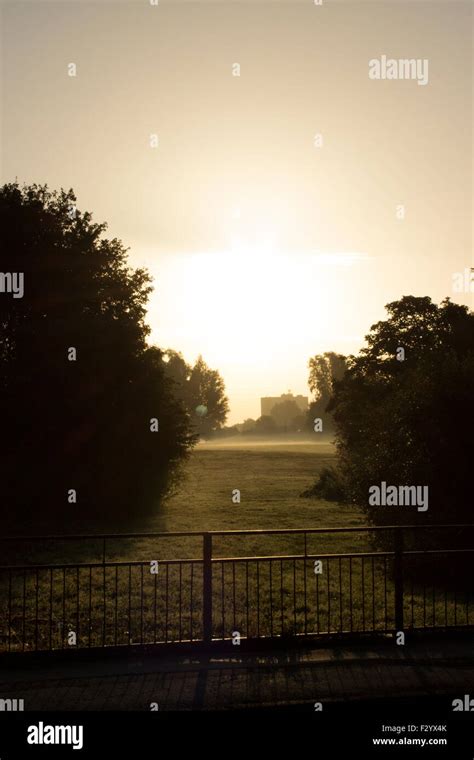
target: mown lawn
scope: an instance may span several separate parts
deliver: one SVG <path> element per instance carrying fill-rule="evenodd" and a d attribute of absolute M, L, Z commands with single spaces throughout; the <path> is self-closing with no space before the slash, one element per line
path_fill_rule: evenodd
<path fill-rule="evenodd" d="M 202 537 L 120 539 L 106 541 L 107 562 L 127 563 L 101 567 L 103 542 L 25 544 L 14 558 L 15 564 L 97 563 L 95 567 L 44 568 L 0 574 L 0 649 L 25 649 L 67 647 L 67 632 L 76 632 L 78 646 L 132 643 L 202 638 L 202 563 L 175 562 L 179 559 L 202 558 Z M 307 535 L 306 547 L 307 559 L 241 560 L 231 562 L 230 558 L 304 554 L 304 535 L 213 537 L 213 558 L 227 558 L 213 564 L 213 636 L 229 639 L 236 630 L 243 636 L 264 636 L 363 630 L 394 630 L 393 557 L 323 557 L 321 574 L 314 573 L 314 558 L 322 555 L 371 551 L 368 533 L 355 533 Z M 198 446 L 187 463 L 179 489 L 148 520 L 138 523 L 132 514 L 129 524 L 120 524 L 120 532 L 202 531 L 350 527 L 366 524 L 363 512 L 355 507 L 299 497 L 314 480 L 320 470 L 335 460 L 332 445 L 286 442 L 279 444 L 232 440 L 224 444 L 206 444 Z M 405 618 L 407 627 L 474 623 L 472 601 L 430 588 L 410 584 L 405 587 Z M 116 532 L 114 525 L 93 525 L 76 520 L 69 533 Z M 232 490 L 240 489 L 241 503 L 232 503 Z M 150 574 L 151 561 L 158 561 L 158 574 Z"/>
<path fill-rule="evenodd" d="M 129 522 L 82 521 L 79 510 L 72 516 L 67 532 L 72 534 L 89 533 L 108 533 L 309 528 L 354 526 L 366 523 L 362 511 L 350 505 L 343 505 L 300 497 L 301 492 L 312 483 L 321 469 L 334 461 L 334 448 L 330 443 L 316 444 L 310 442 L 296 443 L 292 441 L 275 444 L 243 439 L 223 444 L 205 443 L 197 447 L 184 467 L 178 490 L 156 509 L 156 514 L 146 519 L 137 519 L 131 505 Z M 32 544 L 23 548 L 29 562 L 39 559 L 58 562 L 101 559 L 102 543 L 96 542 L 92 544 Z M 266 538 L 215 539 L 215 545 L 219 552 L 244 554 L 261 549 L 267 553 L 302 547 L 302 538 L 291 540 L 274 536 Z M 141 539 L 137 541 L 107 541 L 107 555 L 108 559 L 145 559 L 156 554 L 157 541 Z M 160 539 L 160 558 L 200 557 L 201 545 L 199 539 Z M 328 552 L 360 547 L 365 541 L 364 535 L 329 535 L 318 540 L 318 550 Z M 237 504 L 232 501 L 233 489 L 240 489 L 241 501 Z M 4 560 L 9 554 L 6 546 Z"/>

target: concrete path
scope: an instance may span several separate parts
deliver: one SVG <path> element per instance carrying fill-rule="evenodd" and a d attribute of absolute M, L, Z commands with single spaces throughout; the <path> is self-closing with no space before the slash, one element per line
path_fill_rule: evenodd
<path fill-rule="evenodd" d="M 474 638 L 432 638 L 399 646 L 394 643 L 340 644 L 273 652 L 242 651 L 229 644 L 228 649 L 209 656 L 200 654 L 193 656 L 144 654 L 131 651 L 128 656 L 109 657 L 103 660 L 53 661 L 27 666 L 19 662 L 15 670 L 0 669 L 0 699 L 24 699 L 25 710 L 135 710 L 206 710 L 263 707 L 270 708 L 299 705 L 313 709 L 314 703 L 385 698 L 450 695 L 454 698 L 469 693 L 474 696 Z"/>

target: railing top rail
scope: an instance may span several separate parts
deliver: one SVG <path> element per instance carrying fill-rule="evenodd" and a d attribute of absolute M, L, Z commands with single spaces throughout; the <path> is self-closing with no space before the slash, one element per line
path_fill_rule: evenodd
<path fill-rule="evenodd" d="M 382 531 L 432 529 L 463 529 L 474 528 L 474 524 L 465 524 L 414 524 L 375 526 L 366 525 L 342 527 L 298 528 L 218 530 L 202 531 L 178 531 L 156 532 L 119 533 L 83 534 L 66 534 L 24 535 L 0 536 L 0 542 L 19 541 L 31 542 L 40 541 L 104 540 L 110 539 L 120 540 L 124 539 L 190 537 L 203 537 L 204 535 L 221 536 L 257 535 L 286 535 L 332 533 L 375 532 Z"/>
<path fill-rule="evenodd" d="M 31 572 L 43 570 L 53 571 L 58 570 L 67 570 L 100 569 L 118 567 L 143 567 L 149 565 L 150 560 L 108 560 L 105 562 L 86 562 L 45 564 L 17 565 L 0 565 L 0 572 L 13 571 L 26 571 Z M 160 559 L 159 564 L 164 565 L 195 564 L 199 565 L 203 562 L 202 558 L 194 558 L 171 559 Z"/>
<path fill-rule="evenodd" d="M 83 540 L 124 539 L 132 539 L 158 537 L 180 537 L 191 536 L 202 537 L 204 531 L 171 531 L 168 532 L 121 533 L 93 534 L 55 534 L 33 535 L 23 535 L 19 534 L 10 536 L 0 536 L 0 541 L 60 541 Z"/>
<path fill-rule="evenodd" d="M 225 563 L 283 561 L 322 559 L 349 559 L 368 558 L 381 559 L 395 556 L 395 551 L 370 551 L 368 552 L 327 553 L 315 553 L 283 555 L 254 555 L 246 556 L 214 557 L 210 560 L 212 564 Z M 68 563 L 24 565 L 0 565 L 0 572 L 22 571 L 57 570 L 64 570 L 99 569 L 117 567 L 143 567 L 149 565 L 149 560 L 108 560 L 104 563 L 100 562 Z M 403 552 L 404 556 L 446 555 L 457 554 L 474 554 L 474 548 L 460 549 L 408 550 Z M 202 564 L 204 558 L 159 559 L 160 565 Z"/>
<path fill-rule="evenodd" d="M 474 524 L 430 524 L 426 525 L 412 524 L 404 525 L 368 526 L 358 526 L 327 528 L 309 528 L 287 529 L 270 529 L 230 530 L 219 530 L 209 531 L 213 536 L 222 535 L 285 534 L 295 534 L 340 533 L 383 531 L 405 529 L 441 529 L 456 528 L 461 529 L 470 528 L 474 528 Z"/>

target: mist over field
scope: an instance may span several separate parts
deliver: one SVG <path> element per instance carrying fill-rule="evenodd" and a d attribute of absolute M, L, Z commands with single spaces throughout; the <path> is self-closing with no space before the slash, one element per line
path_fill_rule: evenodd
<path fill-rule="evenodd" d="M 279 435 L 269 436 L 260 436 L 239 435 L 198 441 L 196 451 L 204 450 L 223 449 L 255 449 L 259 448 L 270 449 L 277 447 L 283 450 L 287 449 L 290 451 L 296 448 L 310 452 L 313 450 L 322 450 L 322 448 L 330 452 L 334 451 L 333 435 L 321 435 L 317 437 L 308 433 L 296 437 L 292 436 Z"/>

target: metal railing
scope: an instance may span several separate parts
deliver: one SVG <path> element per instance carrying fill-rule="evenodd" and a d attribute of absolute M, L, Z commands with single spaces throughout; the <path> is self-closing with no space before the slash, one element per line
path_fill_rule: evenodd
<path fill-rule="evenodd" d="M 1 538 L 6 554 L 23 546 L 20 557 L 28 550 L 30 562 L 10 563 L 0 566 L 0 651 L 9 652 L 186 642 L 205 642 L 283 637 L 290 638 L 340 634 L 391 633 L 404 630 L 474 627 L 472 588 L 466 580 L 466 566 L 473 578 L 474 547 L 405 549 L 404 537 L 417 531 L 441 531 L 445 540 L 448 530 L 463 536 L 463 544 L 473 525 L 402 526 L 190 532 L 112 534 L 38 537 L 14 536 Z M 168 556 L 157 544 L 171 540 L 200 541 L 200 556 L 180 559 Z M 359 535 L 391 532 L 391 550 L 354 549 L 353 545 Z M 133 543 L 125 555 L 148 554 L 147 559 L 111 559 L 111 547 L 126 540 Z M 350 551 L 331 552 L 309 545 L 324 535 L 326 548 L 336 537 L 340 543 L 344 537 Z M 215 545 L 218 541 L 235 544 L 237 539 L 243 554 L 234 551 L 230 556 L 216 556 Z M 77 542 L 78 561 L 37 561 L 71 555 L 70 542 Z M 270 553 L 258 552 L 248 545 L 264 539 L 273 543 Z M 444 562 L 449 571 L 449 583 L 432 569 Z M 286 553 L 275 553 L 274 546 L 279 541 Z M 91 561 L 94 552 L 101 554 Z"/>

